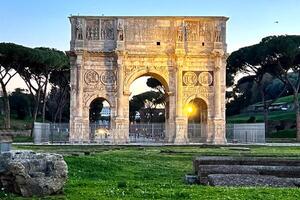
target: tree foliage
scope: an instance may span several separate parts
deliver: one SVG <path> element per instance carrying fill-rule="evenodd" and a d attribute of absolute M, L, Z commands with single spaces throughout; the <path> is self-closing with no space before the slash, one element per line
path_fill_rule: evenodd
<path fill-rule="evenodd" d="M 55 70 L 63 68 L 68 68 L 69 64 L 68 58 L 64 52 L 53 49 L 43 47 L 37 48 L 31 48 L 11 43 L 0 43 L 0 65 L 9 67 L 15 70 L 19 74 L 26 84 L 30 93 L 34 96 L 34 109 L 32 114 L 33 118 L 33 121 L 35 121 L 37 117 L 39 106 L 42 99 L 45 106 L 46 100 L 46 95 L 48 80 L 51 73 Z M 43 114 L 45 110 L 43 105 Z"/>
<path fill-rule="evenodd" d="M 31 116 L 31 111 L 33 108 L 32 102 L 33 99 L 32 95 L 28 94 L 24 89 L 16 88 L 14 92 L 12 92 L 9 96 L 10 105 L 11 113 L 16 116 L 16 119 L 21 119 L 21 120 Z"/>
<path fill-rule="evenodd" d="M 146 109 L 149 114 L 150 118 L 149 117 L 149 122 L 152 121 L 154 111 L 157 107 L 159 105 L 163 104 L 164 102 L 161 97 L 161 93 L 157 91 L 148 91 L 134 96 L 132 97 L 129 103 L 130 120 L 133 121 L 136 114 L 139 110 L 143 108 Z"/>
<path fill-rule="evenodd" d="M 228 57 L 227 64 L 227 86 L 239 87 L 238 84 L 234 84 L 234 77 L 239 73 L 250 76 L 244 80 L 255 82 L 256 83 L 256 87 L 260 93 L 261 98 L 264 104 L 265 123 L 267 123 L 268 108 L 273 102 L 283 94 L 286 93 L 286 89 L 292 89 L 295 99 L 295 107 L 298 107 L 296 110 L 299 110 L 297 117 L 299 120 L 299 138 L 300 140 L 300 114 L 299 105 L 296 102 L 298 97 L 298 93 L 300 85 L 300 56 L 299 52 L 300 40 L 300 36 L 290 36 L 287 35 L 283 36 L 272 36 L 263 38 L 261 42 L 257 44 L 239 49 L 240 50 L 234 52 Z M 270 93 L 270 86 L 277 77 L 277 81 L 281 81 L 284 86 L 281 89 L 280 93 L 276 96 L 274 96 L 274 92 Z M 297 76 L 296 83 L 290 79 L 291 73 Z M 266 101 L 271 97 L 273 101 Z M 234 96 L 238 99 L 239 99 L 239 96 Z"/>

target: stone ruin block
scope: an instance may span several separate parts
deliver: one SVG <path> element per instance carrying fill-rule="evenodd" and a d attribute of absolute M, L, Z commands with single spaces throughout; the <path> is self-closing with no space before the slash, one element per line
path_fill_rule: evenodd
<path fill-rule="evenodd" d="M 68 170 L 67 165 L 62 156 L 57 154 L 43 153 L 36 153 L 32 151 L 11 151 L 0 154 L 0 188 L 4 188 L 6 191 L 14 193 L 19 194 L 26 197 L 38 196 L 42 196 L 60 193 L 63 189 L 63 187 L 67 179 Z"/>
<path fill-rule="evenodd" d="M 258 157 L 231 157 L 205 156 L 202 157 L 197 157 L 194 161 L 195 174 L 197 175 L 199 184 L 215 186 L 260 186 L 283 187 L 300 187 L 300 159 L 280 158 Z"/>

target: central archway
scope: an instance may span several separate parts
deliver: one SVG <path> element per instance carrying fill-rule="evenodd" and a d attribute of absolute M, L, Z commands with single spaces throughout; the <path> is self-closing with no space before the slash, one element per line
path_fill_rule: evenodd
<path fill-rule="evenodd" d="M 169 88 L 167 83 L 165 79 L 159 75 L 155 73 L 145 73 L 131 81 L 129 89 L 130 93 L 129 102 L 129 136 L 130 142 L 164 142 L 166 138 L 166 134 L 167 130 L 166 123 L 169 119 L 169 99 L 168 92 Z"/>

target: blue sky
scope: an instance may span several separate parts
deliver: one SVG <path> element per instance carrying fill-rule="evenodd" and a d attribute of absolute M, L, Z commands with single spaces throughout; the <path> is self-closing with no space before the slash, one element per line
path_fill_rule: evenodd
<path fill-rule="evenodd" d="M 89 15 L 172 15 L 194 15 L 205 16 L 207 15 L 226 16 L 230 17 L 227 29 L 227 35 L 228 51 L 231 52 L 241 47 L 259 42 L 261 38 L 269 35 L 280 34 L 300 34 L 300 0 L 249 0 L 245 1 L 241 0 L 126 0 L 87 0 L 83 1 L 75 0 L 1 0 L 0 9 L 0 41 L 11 42 L 33 47 L 40 46 L 44 46 L 53 47 L 62 50 L 68 50 L 70 37 L 70 25 L 67 17 L 72 14 Z M 280 23 L 273 23 L 276 21 Z"/>
<path fill-rule="evenodd" d="M 32 47 L 42 46 L 56 48 L 60 50 L 68 50 L 70 38 L 70 26 L 68 18 L 71 14 L 89 15 L 122 16 L 131 15 L 136 16 L 140 15 L 179 16 L 226 16 L 230 18 L 227 24 L 227 37 L 228 51 L 231 52 L 245 46 L 259 42 L 264 36 L 283 34 L 300 34 L 300 0 L 195 0 L 84 0 L 26 0 L 0 0 L 0 42 L 12 42 Z M 12 89 L 17 86 L 23 86 L 17 79 L 8 86 Z"/>

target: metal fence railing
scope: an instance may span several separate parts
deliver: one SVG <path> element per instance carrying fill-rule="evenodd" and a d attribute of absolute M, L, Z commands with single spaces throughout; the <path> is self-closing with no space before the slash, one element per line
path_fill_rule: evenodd
<path fill-rule="evenodd" d="M 40 144 L 41 143 L 67 143 L 69 140 L 69 124 L 67 123 L 58 123 L 60 124 L 52 123 L 39 123 L 35 122 L 34 127 L 34 143 Z"/>
<path fill-rule="evenodd" d="M 164 142 L 165 136 L 165 124 L 163 123 L 152 123 L 150 124 L 130 124 L 129 127 L 129 136 L 130 142 L 135 143 L 146 142 L 150 143 L 153 142 Z"/>
<path fill-rule="evenodd" d="M 252 124 L 248 123 L 246 124 L 227 124 L 226 129 L 226 134 L 227 142 L 234 143 L 265 143 L 265 128 L 264 123 L 254 123 Z"/>
<path fill-rule="evenodd" d="M 133 143 L 166 143 L 166 127 L 165 123 L 150 123 L 148 124 L 130 124 L 127 129 L 118 129 L 112 130 L 109 124 L 91 124 L 87 127 L 81 125 L 81 137 L 76 138 L 78 142 L 84 141 L 90 143 L 104 143 L 115 144 L 122 138 L 126 138 L 126 141 Z M 216 129 L 208 130 L 207 125 L 205 124 L 188 124 L 187 129 L 187 138 L 190 143 L 194 143 L 205 142 L 200 139 L 207 137 L 206 134 L 210 133 L 214 133 L 214 131 L 222 132 L 226 132 L 226 138 L 228 143 L 265 143 L 265 136 L 264 123 L 258 124 L 227 124 L 226 129 L 224 127 L 220 127 L 220 129 Z M 34 128 L 34 143 L 38 144 L 47 143 L 69 143 L 69 133 L 70 131 L 68 123 L 53 124 L 51 123 L 35 123 Z M 83 133 L 88 133 L 88 139 L 83 140 Z"/>
<path fill-rule="evenodd" d="M 206 124 L 196 123 L 189 123 L 188 126 L 188 133 L 187 131 L 188 136 L 187 136 L 190 142 L 200 142 L 201 140 L 201 136 L 202 138 L 204 134 L 205 135 L 207 130 L 205 129 L 207 128 Z"/>

